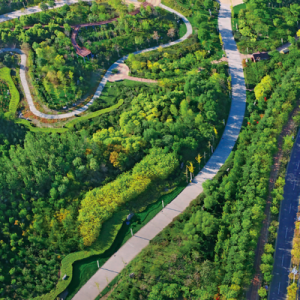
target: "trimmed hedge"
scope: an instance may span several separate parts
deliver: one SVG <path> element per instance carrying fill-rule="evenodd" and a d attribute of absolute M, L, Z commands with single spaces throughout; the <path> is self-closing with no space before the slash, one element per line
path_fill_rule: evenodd
<path fill-rule="evenodd" d="M 15 121 L 15 123 L 20 124 L 22 124 L 26 126 L 30 131 L 35 132 L 53 133 L 63 133 L 69 130 L 66 128 L 45 128 L 33 127 L 29 121 L 25 119 L 19 119 Z"/>
<path fill-rule="evenodd" d="M 20 119 L 16 120 L 16 123 L 22 124 L 26 126 L 30 131 L 34 132 L 55 133 L 63 133 L 74 127 L 74 125 L 82 121 L 88 120 L 95 117 L 99 116 L 105 113 L 110 112 L 118 108 L 124 103 L 124 99 L 120 99 L 117 104 L 116 104 L 112 106 L 86 115 L 82 117 L 78 117 L 78 118 L 72 120 L 65 125 L 66 128 L 45 128 L 33 127 L 29 121 L 24 119 Z"/>
<path fill-rule="evenodd" d="M 34 298 L 34 300 L 53 300 L 57 298 L 68 286 L 72 280 L 73 270 L 73 263 L 78 260 L 81 260 L 93 255 L 99 255 L 103 253 L 110 248 L 113 243 L 129 212 L 128 210 L 124 210 L 113 214 L 115 215 L 104 223 L 98 239 L 90 249 L 78 252 L 72 253 L 68 255 L 62 260 L 62 264 L 60 270 L 60 275 L 61 279 L 53 290 L 47 294 Z M 62 281 L 62 277 L 66 274 L 68 279 Z"/>
<path fill-rule="evenodd" d="M 0 69 L 0 78 L 8 84 L 11 98 L 10 101 L 9 106 L 9 110 L 6 114 L 5 112 L 5 116 L 9 118 L 14 116 L 17 110 L 20 99 L 20 96 L 18 91 L 14 83 L 10 74 L 11 70 L 9 68 L 5 67 Z"/>
<path fill-rule="evenodd" d="M 122 99 L 120 99 L 117 104 L 114 105 L 110 107 L 90 113 L 82 117 L 78 117 L 78 118 L 72 120 L 65 125 L 65 127 L 70 128 L 70 129 L 74 127 L 74 125 L 82 121 L 88 120 L 92 118 L 97 117 L 105 113 L 110 112 L 120 107 L 124 102 L 124 100 Z"/>

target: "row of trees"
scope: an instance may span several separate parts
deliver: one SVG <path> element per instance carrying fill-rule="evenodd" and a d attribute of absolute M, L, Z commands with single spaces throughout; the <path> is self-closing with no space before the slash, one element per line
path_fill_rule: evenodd
<path fill-rule="evenodd" d="M 80 225 L 80 233 L 83 238 L 84 245 L 89 246 L 96 240 L 100 232 L 102 224 L 116 212 L 119 207 L 146 192 L 150 187 L 154 185 L 156 181 L 161 181 L 167 178 L 178 166 L 178 161 L 173 153 L 165 154 L 162 148 L 152 148 L 149 154 L 142 159 L 130 172 L 123 173 L 114 181 L 101 188 L 96 188 L 87 193 L 81 203 L 81 207 L 78 218 Z"/>

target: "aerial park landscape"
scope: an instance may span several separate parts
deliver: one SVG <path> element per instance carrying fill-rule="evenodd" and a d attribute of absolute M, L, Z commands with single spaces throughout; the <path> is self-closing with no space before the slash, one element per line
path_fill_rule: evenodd
<path fill-rule="evenodd" d="M 0 1 L 0 220 L 0 299 L 131 299 L 298 299 L 300 222 L 299 201 L 300 93 L 300 32 L 299 27 L 300 6 L 297 1 L 275 2 L 253 0 L 243 1 L 184 0 L 109 1 L 48 1 L 32 0 L 16 2 Z"/>

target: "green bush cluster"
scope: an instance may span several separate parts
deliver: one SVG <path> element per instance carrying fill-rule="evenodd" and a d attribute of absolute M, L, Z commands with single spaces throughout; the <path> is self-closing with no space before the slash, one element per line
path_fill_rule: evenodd
<path fill-rule="evenodd" d="M 274 50 L 278 47 L 287 42 L 293 42 L 298 28 L 298 21 L 300 14 L 300 5 L 297 3 L 292 3 L 289 1 L 284 4 L 266 0 L 263 1 L 251 0 L 234 8 L 233 11 L 234 12 L 232 22 L 234 32 L 234 36 L 237 41 L 239 50 L 243 53 L 251 53 L 259 51 L 265 51 Z"/>

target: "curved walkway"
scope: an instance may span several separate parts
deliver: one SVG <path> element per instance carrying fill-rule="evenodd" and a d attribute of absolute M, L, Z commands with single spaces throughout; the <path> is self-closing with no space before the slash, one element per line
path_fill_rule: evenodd
<path fill-rule="evenodd" d="M 189 206 L 190 202 L 196 198 L 203 190 L 202 185 L 203 182 L 214 177 L 220 168 L 225 162 L 232 150 L 238 137 L 242 125 L 246 104 L 246 93 L 244 77 L 241 59 L 231 31 L 231 15 L 230 6 L 222 3 L 219 13 L 219 28 L 223 41 L 228 59 L 230 72 L 232 80 L 232 101 L 230 113 L 227 122 L 222 138 L 216 150 L 204 168 L 184 190 L 146 225 L 141 229 L 118 250 L 90 279 L 78 292 L 73 298 L 73 300 L 94 300 L 99 294 L 122 270 L 126 265 L 148 245 L 150 240 L 152 239 L 168 225 L 172 220 Z M 165 9 L 167 8 L 163 5 L 159 5 Z"/>
<path fill-rule="evenodd" d="M 26 77 L 26 56 L 22 50 L 9 48 L 3 48 L 0 53 L 8 51 L 12 51 L 16 52 L 21 55 L 20 73 L 21 81 L 28 104 L 31 112 L 35 115 L 42 118 L 49 119 L 63 119 L 72 117 L 80 114 L 84 112 L 93 104 L 94 100 L 100 96 L 109 78 L 112 74 L 112 70 L 118 67 L 118 65 L 123 63 L 128 57 L 128 55 L 125 56 L 116 61 L 107 71 L 101 81 L 94 95 L 90 101 L 86 105 L 71 112 L 62 114 L 54 115 L 46 114 L 41 112 L 37 110 L 35 106 L 31 95 Z M 181 38 L 175 41 L 166 44 L 153 47 L 143 50 L 134 52 L 133 54 L 138 54 L 155 50 L 160 47 L 165 48 L 179 43 L 187 39 L 192 33 L 192 27 L 190 23 L 183 15 L 172 9 L 164 5 L 160 4 L 159 6 L 164 9 L 179 16 L 183 21 L 187 27 L 187 31 L 185 35 Z M 17 18 L 17 12 L 9 14 Z M 74 0 L 69 3 L 77 3 Z M 0 22 L 4 22 L 0 18 Z M 9 18 L 13 18 L 12 16 Z M 66 4 L 66 2 L 63 3 Z"/>
<path fill-rule="evenodd" d="M 130 71 L 129 67 L 125 64 L 119 64 L 117 68 L 118 72 L 117 74 L 112 74 L 108 79 L 109 82 L 113 82 L 120 81 L 125 79 L 135 81 L 150 83 L 156 83 L 159 81 L 155 80 L 142 78 L 134 77 L 128 75 Z"/>

